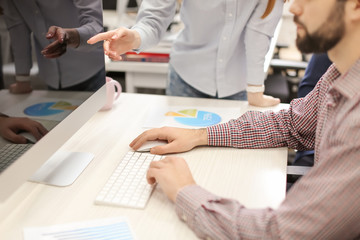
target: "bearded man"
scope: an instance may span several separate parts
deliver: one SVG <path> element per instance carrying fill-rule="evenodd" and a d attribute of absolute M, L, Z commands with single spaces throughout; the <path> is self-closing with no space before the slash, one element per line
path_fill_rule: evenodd
<path fill-rule="evenodd" d="M 315 150 L 315 166 L 293 186 L 278 209 L 248 209 L 236 200 L 226 199 L 216 196 L 196 184 L 184 159 L 175 157 L 167 157 L 160 161 L 151 163 L 147 175 L 148 183 L 157 182 L 166 194 L 175 204 L 176 212 L 200 238 L 231 239 L 360 239 L 360 233 L 360 100 L 360 0 L 293 0 L 290 10 L 295 16 L 294 20 L 297 26 L 297 45 L 301 52 L 326 52 L 333 63 L 314 88 L 307 96 L 291 101 L 289 109 L 278 112 L 249 112 L 237 119 L 203 129 L 194 130 L 174 128 L 150 129 L 139 136 L 129 145 L 136 150 L 146 141 L 158 139 L 167 140 L 169 144 L 152 148 L 150 153 L 161 154 L 187 151 L 197 146 L 204 145 L 250 148 L 286 147 L 302 150 Z"/>

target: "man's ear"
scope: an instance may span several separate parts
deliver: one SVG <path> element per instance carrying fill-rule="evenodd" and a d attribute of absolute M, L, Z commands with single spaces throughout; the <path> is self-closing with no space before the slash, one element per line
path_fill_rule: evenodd
<path fill-rule="evenodd" d="M 360 0 L 355 0 L 351 1 L 348 1 L 349 6 L 350 14 L 351 19 L 355 21 L 360 21 Z"/>

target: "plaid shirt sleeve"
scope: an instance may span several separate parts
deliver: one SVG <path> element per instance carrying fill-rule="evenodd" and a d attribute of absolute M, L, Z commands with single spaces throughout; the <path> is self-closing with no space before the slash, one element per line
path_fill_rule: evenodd
<path fill-rule="evenodd" d="M 318 106 L 317 92 L 319 89 L 319 83 L 316 88 L 304 98 L 298 99 L 294 99 L 290 104 L 290 108 L 286 110 L 282 110 L 278 112 L 269 111 L 265 112 L 249 111 L 237 119 L 230 120 L 229 122 L 208 127 L 207 129 L 208 137 L 208 144 L 214 146 L 223 146 L 254 149 L 263 148 L 286 147 L 302 150 L 309 150 L 314 149 L 315 141 L 316 125 Z"/>

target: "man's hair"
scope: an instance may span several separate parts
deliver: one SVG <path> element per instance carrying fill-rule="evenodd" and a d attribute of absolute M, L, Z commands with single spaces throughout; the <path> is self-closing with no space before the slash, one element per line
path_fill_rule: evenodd
<path fill-rule="evenodd" d="M 267 17 L 272 11 L 274 7 L 275 3 L 278 0 L 269 0 L 265 11 L 261 18 L 263 19 Z M 283 1 L 286 2 L 286 0 Z"/>

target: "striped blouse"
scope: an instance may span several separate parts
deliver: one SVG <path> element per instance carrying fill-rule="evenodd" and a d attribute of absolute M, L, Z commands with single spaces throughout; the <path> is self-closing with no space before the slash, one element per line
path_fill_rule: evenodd
<path fill-rule="evenodd" d="M 270 111 L 266 112 L 249 112 L 237 119 L 208 128 L 208 144 L 215 146 L 225 146 L 241 148 L 253 148 L 286 147 L 302 150 L 315 149 L 315 166 L 288 191 L 287 196 L 278 209 L 247 209 L 236 200 L 226 199 L 216 196 L 197 185 L 188 186 L 181 190 L 177 196 L 176 203 L 176 212 L 199 237 L 217 239 L 352 239 L 360 237 L 360 58 L 347 73 L 341 74 L 333 64 L 320 80 L 312 92 L 303 98 L 292 100 L 289 110 L 282 110 L 276 113 Z"/>

